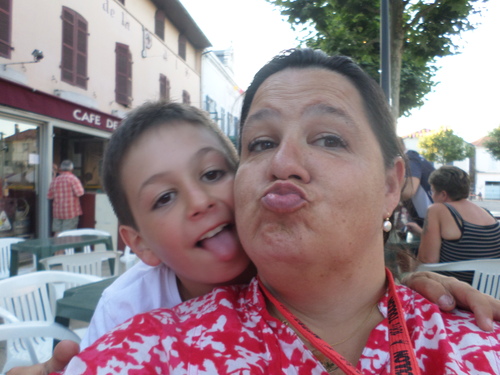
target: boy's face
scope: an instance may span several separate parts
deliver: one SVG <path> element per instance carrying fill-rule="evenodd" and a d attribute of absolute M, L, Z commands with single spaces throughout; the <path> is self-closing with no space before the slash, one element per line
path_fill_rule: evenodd
<path fill-rule="evenodd" d="M 126 154 L 122 166 L 122 183 L 139 231 L 127 226 L 121 226 L 120 231 L 126 243 L 149 265 L 156 265 L 162 262 L 172 268 L 187 290 L 196 290 L 202 284 L 214 285 L 227 282 L 238 276 L 247 268 L 249 261 L 238 240 L 234 223 L 233 184 L 234 177 L 221 144 L 215 135 L 205 128 L 181 122 L 176 124 L 157 127 L 144 133 Z"/>

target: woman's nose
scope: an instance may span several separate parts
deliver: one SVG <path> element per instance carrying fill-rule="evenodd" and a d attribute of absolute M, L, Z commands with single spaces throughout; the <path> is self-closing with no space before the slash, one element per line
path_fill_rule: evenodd
<path fill-rule="evenodd" d="M 188 196 L 188 217 L 195 219 L 202 216 L 204 213 L 208 212 L 211 208 L 215 206 L 215 201 L 206 189 L 200 188 L 193 188 L 189 191 Z"/>
<path fill-rule="evenodd" d="M 308 183 L 310 179 L 310 175 L 306 165 L 307 153 L 307 149 L 299 143 L 291 141 L 282 141 L 277 148 L 270 163 L 270 171 L 274 178 L 283 180 L 290 179 L 296 179 L 301 180 L 306 183 Z"/>

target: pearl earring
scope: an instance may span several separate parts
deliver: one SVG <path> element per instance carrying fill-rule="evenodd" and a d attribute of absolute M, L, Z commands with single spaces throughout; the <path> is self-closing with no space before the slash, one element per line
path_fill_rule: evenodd
<path fill-rule="evenodd" d="M 389 218 L 387 218 L 384 220 L 383 227 L 384 232 L 390 232 L 392 228 L 392 224 L 389 220 Z"/>

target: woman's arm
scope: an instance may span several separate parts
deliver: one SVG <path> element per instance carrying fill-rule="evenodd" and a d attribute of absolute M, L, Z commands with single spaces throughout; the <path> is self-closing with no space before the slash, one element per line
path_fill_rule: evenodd
<path fill-rule="evenodd" d="M 439 214 L 442 204 L 434 204 L 428 207 L 426 218 L 425 217 L 424 226 L 421 233 L 421 238 L 417 257 L 420 262 L 425 263 L 439 263 L 441 243 L 442 242 L 441 233 L 441 223 Z"/>

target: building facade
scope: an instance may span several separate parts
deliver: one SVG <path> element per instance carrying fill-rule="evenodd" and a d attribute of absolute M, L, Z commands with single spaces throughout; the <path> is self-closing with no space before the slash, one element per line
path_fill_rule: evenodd
<path fill-rule="evenodd" d="M 84 214 L 80 221 L 80 227 L 94 227 L 111 231 L 117 244 L 116 219 L 109 207 L 102 212 L 107 203 L 100 183 L 100 165 L 107 140 L 129 110 L 147 101 L 161 98 L 193 104 L 202 108 L 201 79 L 202 53 L 211 44 L 178 0 L 5 0 L 0 3 L 0 182 L 0 216 L 3 211 L 12 229 L 3 230 L 0 224 L 0 236 L 18 235 L 36 237 L 50 237 L 50 205 L 46 197 L 54 165 L 71 158 L 75 165 L 75 173 L 82 181 L 86 194 L 82 199 Z M 22 216 L 23 226 L 17 223 Z"/>
<path fill-rule="evenodd" d="M 244 92 L 235 81 L 233 73 L 233 51 L 231 47 L 230 49 L 218 51 L 208 51 L 203 54 L 202 61 L 202 102 L 200 107 L 209 113 L 212 119 L 218 124 L 221 129 L 233 142 L 236 146 L 239 135 L 239 119 L 243 96 Z"/>

